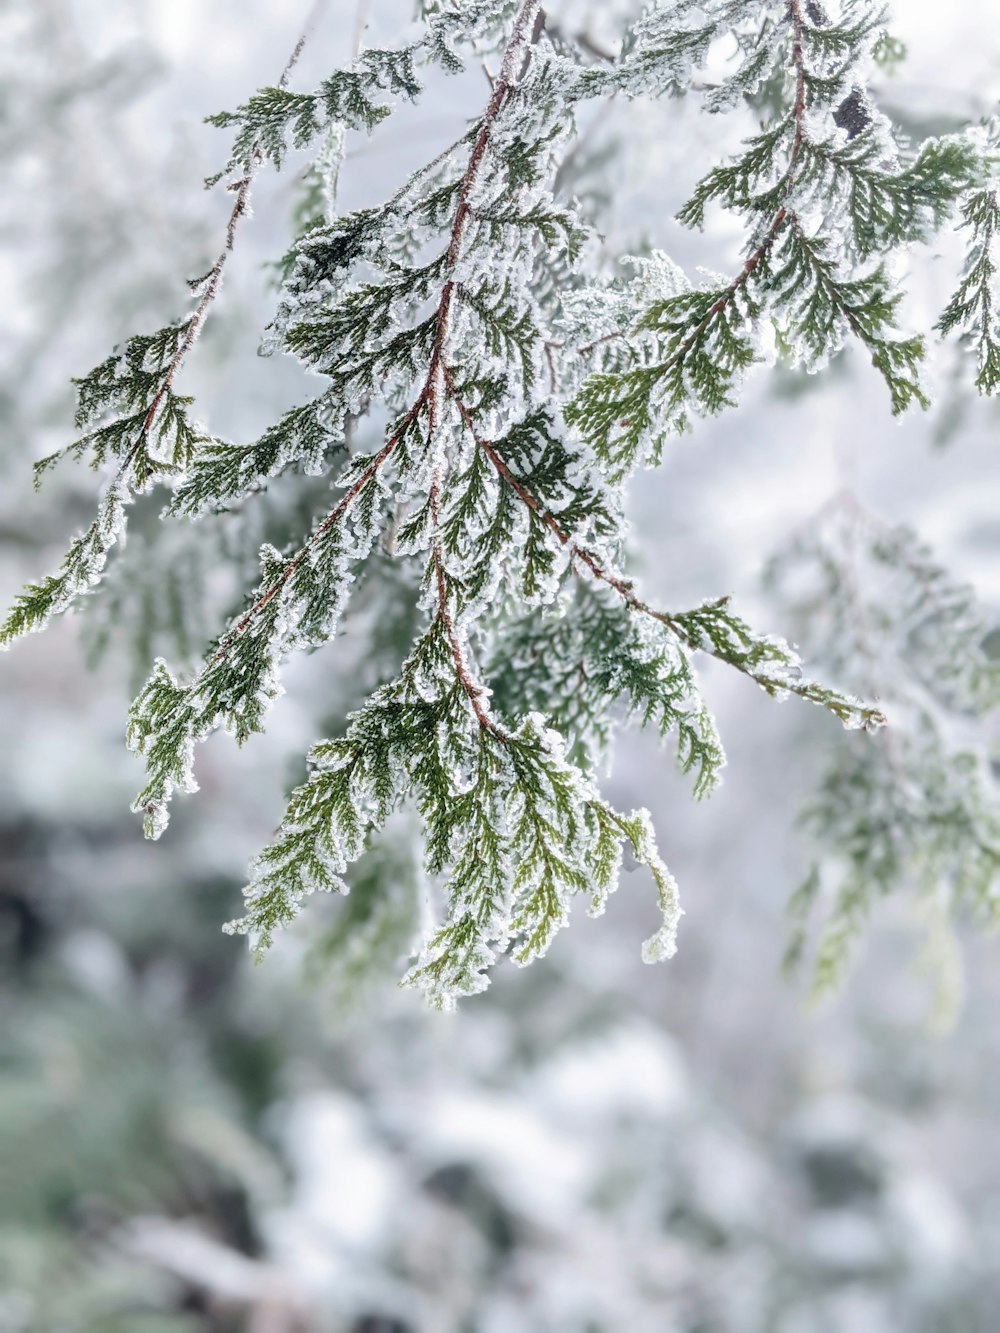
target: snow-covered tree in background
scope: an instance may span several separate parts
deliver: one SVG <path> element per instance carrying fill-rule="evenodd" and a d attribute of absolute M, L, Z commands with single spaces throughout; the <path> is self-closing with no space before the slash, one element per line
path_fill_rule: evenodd
<path fill-rule="evenodd" d="M 408 623 L 411 637 L 396 661 L 373 639 L 371 688 L 339 736 L 312 747 L 309 779 L 293 791 L 276 838 L 253 863 L 244 916 L 230 926 L 265 949 L 313 890 L 347 890 L 346 875 L 401 805 L 416 809 L 441 921 L 426 932 L 407 978 L 442 1006 L 483 988 L 498 953 L 525 964 L 545 952 L 578 893 L 599 913 L 617 882 L 624 844 L 653 874 L 663 921 L 642 954 L 649 962 L 673 954 L 680 904 L 645 811 L 618 812 L 598 790 L 617 723 L 630 716 L 672 737 L 698 797 L 717 785 L 725 753 L 694 668 L 699 655 L 720 660 L 778 698 L 792 694 L 825 707 L 849 730 L 874 731 L 822 785 L 813 819 L 848 866 L 820 952 L 820 979 L 834 975 L 870 900 L 916 878 L 992 916 L 1000 847 L 991 778 L 976 744 L 953 746 L 949 724 L 983 715 L 997 702 L 997 672 L 983 649 L 990 626 L 911 534 L 882 530 L 849 502 L 814 525 L 781 567 L 819 572 L 809 629 L 827 615 L 831 633 L 817 646 L 835 684 L 808 677 L 789 643 L 752 627 L 715 588 L 690 611 L 652 606 L 629 576 L 623 489 L 636 470 L 660 463 L 670 438 L 731 407 L 754 366 L 774 361 L 819 372 L 849 344 L 859 346 L 885 384 L 893 414 L 929 403 L 920 372 L 930 330 L 910 330 L 902 314 L 901 257 L 949 226 L 969 239 L 969 260 L 939 325 L 972 344 L 979 391 L 997 388 L 996 149 L 992 125 L 905 144 L 874 104 L 865 83 L 873 63 L 897 57 L 883 8 L 866 0 L 655 4 L 624 27 L 613 50 L 573 40 L 532 0 L 517 3 L 426 4 L 408 42 L 365 51 L 309 94 L 290 88 L 292 70 L 214 123 L 236 131 L 223 179 L 234 196 L 223 248 L 182 321 L 129 339 L 77 384 L 77 440 L 39 465 L 39 477 L 67 453 L 109 473 L 96 519 L 71 546 L 59 571 L 23 591 L 0 631 L 4 644 L 44 625 L 97 586 L 136 496 L 167 485 L 164 521 L 204 520 L 210 564 L 220 560 L 221 516 L 262 507 L 279 476 L 299 478 L 308 518 L 262 546 L 257 585 L 242 593 L 197 669 L 179 674 L 159 659 L 129 714 L 129 745 L 147 760 L 148 782 L 134 803 L 154 838 L 164 830 L 174 790 L 193 791 L 195 746 L 221 726 L 243 741 L 263 728 L 285 659 L 366 627 L 348 614 L 355 586 L 367 594 L 369 632 Z M 591 210 L 564 187 L 581 117 L 594 102 L 697 95 L 710 115 L 752 106 L 760 129 L 733 158 L 710 166 L 677 217 L 696 229 L 715 206 L 739 218 L 746 240 L 730 274 L 689 277 L 662 251 L 608 257 Z M 220 440 L 197 421 L 175 382 L 216 300 L 257 173 L 307 149 L 315 153 L 302 229 L 281 264 L 281 296 L 264 344 L 301 360 L 325 385 L 246 446 Z M 421 93 L 435 70 L 455 75 L 481 59 L 490 77 L 485 108 L 466 134 L 411 176 L 385 204 L 341 216 L 334 209 L 344 134 L 369 131 Z M 154 558 L 135 578 L 166 590 L 189 628 L 199 580 L 179 581 Z M 822 888 L 818 871 L 794 900 L 804 910 Z M 889 652 L 904 669 L 883 675 L 870 660 Z M 868 560 L 885 586 L 864 578 Z M 115 575 L 128 586 L 128 556 Z"/>

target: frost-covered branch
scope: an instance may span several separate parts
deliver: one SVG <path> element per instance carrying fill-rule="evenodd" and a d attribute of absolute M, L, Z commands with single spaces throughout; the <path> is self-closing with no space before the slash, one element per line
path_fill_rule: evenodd
<path fill-rule="evenodd" d="M 816 370 L 840 349 L 849 333 L 860 341 L 889 388 L 894 413 L 927 401 L 917 376 L 925 342 L 896 330 L 899 296 L 880 257 L 926 237 L 945 220 L 979 170 L 980 152 L 968 136 L 929 140 L 909 159 L 864 90 L 863 67 L 883 30 L 884 12 L 866 0 L 847 2 L 836 23 L 818 6 L 790 0 L 780 16 L 763 19 L 770 6 L 752 2 L 706 6 L 713 23 L 686 27 L 692 5 L 656 6 L 638 26 L 634 48 L 623 62 L 622 87 L 628 93 L 649 92 L 650 74 L 663 60 L 679 86 L 726 27 L 738 36 L 741 56 L 737 71 L 711 95 L 712 109 L 725 110 L 772 78 L 791 79 L 789 102 L 749 143 L 744 154 L 706 174 L 677 216 L 687 226 L 703 227 L 708 206 L 714 202 L 741 215 L 750 227 L 744 264 L 733 279 L 695 288 L 677 271 L 670 272 L 661 295 L 630 328 L 625 348 L 598 342 L 606 364 L 586 379 L 568 414 L 605 462 L 625 474 L 644 458 L 658 459 L 668 436 L 690 428 L 694 414 L 718 412 L 734 404 L 740 383 L 753 365 L 769 356 L 769 342 L 791 362 Z"/>
<path fill-rule="evenodd" d="M 961 602 L 905 539 L 881 537 L 878 558 L 923 586 L 934 611 L 911 606 L 896 628 L 924 635 L 908 663 L 912 689 L 902 693 L 820 644 L 830 676 L 873 695 L 869 703 L 804 674 L 799 654 L 786 640 L 756 631 L 717 594 L 679 613 L 651 606 L 629 578 L 625 483 L 638 464 L 658 461 L 670 436 L 736 401 L 745 374 L 772 355 L 817 371 L 849 341 L 860 344 L 889 387 L 893 412 L 926 400 L 918 374 L 925 340 L 900 328 L 896 255 L 931 236 L 961 205 L 973 244 L 967 272 L 943 323 L 978 338 L 981 374 L 989 382 L 995 303 L 989 152 L 982 132 L 901 145 L 865 90 L 868 63 L 885 42 L 882 9 L 866 0 L 846 0 L 833 12 L 808 0 L 675 0 L 649 5 L 614 50 L 598 51 L 546 29 L 540 0 L 427 0 L 404 45 L 365 50 L 310 91 L 292 91 L 286 77 L 212 120 L 234 132 L 229 167 L 235 199 L 224 246 L 186 322 L 130 341 L 78 385 L 80 437 L 68 452 L 115 469 L 97 524 L 73 546 L 61 575 L 24 592 L 2 632 L 8 638 L 40 625 L 98 577 L 133 493 L 165 480 L 172 490 L 162 517 L 181 549 L 221 552 L 217 532 L 267 507 L 275 479 L 300 501 L 281 526 L 258 525 L 259 575 L 245 574 L 195 672 L 157 662 L 129 712 L 128 745 L 146 761 L 146 783 L 134 802 L 151 837 L 163 833 L 175 791 L 194 791 L 196 746 L 220 727 L 242 742 L 263 729 L 289 656 L 322 648 L 344 631 L 362 636 L 356 705 L 309 754 L 309 777 L 292 792 L 277 834 L 252 863 L 242 916 L 228 926 L 263 952 L 314 891 L 346 892 L 352 868 L 405 805 L 415 816 L 437 922 L 414 949 L 406 979 L 443 1007 L 483 989 L 502 955 L 522 966 L 546 953 L 581 895 L 596 914 L 617 885 L 625 845 L 650 872 L 662 921 L 642 952 L 648 962 L 671 955 L 680 914 L 677 886 L 658 853 L 648 813 L 615 811 L 598 786 L 619 726 L 630 720 L 669 741 L 698 798 L 720 782 L 726 753 L 695 669 L 701 654 L 726 663 L 776 698 L 794 694 L 829 711 L 850 731 L 882 728 L 881 695 L 892 709 L 893 741 L 861 741 L 849 789 L 839 778 L 823 787 L 824 819 L 850 846 L 849 899 L 857 904 L 863 874 L 892 887 L 915 859 L 983 885 L 995 842 L 982 787 L 951 788 L 947 802 L 905 799 L 900 835 L 887 821 L 862 823 L 853 791 L 867 791 L 870 810 L 895 810 L 901 801 L 869 793 L 886 754 L 936 775 L 947 755 L 926 717 L 982 705 L 992 674 L 952 668 L 932 647 L 935 618 L 967 649 Z M 760 129 L 731 160 L 711 166 L 678 216 L 697 228 L 717 204 L 741 217 L 747 242 L 736 274 L 692 281 L 661 251 L 625 258 L 622 275 L 608 277 L 592 213 L 574 197 L 577 105 L 591 99 L 675 96 L 694 89 L 711 113 L 749 103 L 760 112 Z M 281 289 L 263 348 L 294 357 L 322 386 L 247 444 L 213 438 L 193 423 L 173 385 L 218 291 L 255 171 L 295 154 L 312 155 L 293 243 L 276 266 Z M 373 129 L 401 103 L 419 100 L 427 67 L 455 74 L 471 62 L 494 71 L 484 109 L 464 133 L 377 204 L 343 215 L 334 208 L 345 131 Z M 735 54 L 726 76 L 709 87 L 698 75 L 711 48 L 728 39 Z M 830 609 L 853 597 L 855 626 L 867 594 L 859 583 L 826 591 Z M 920 809 L 936 830 L 930 843 L 918 839 Z M 932 681 L 951 694 L 925 708 Z M 959 856 L 958 829 L 968 834 L 971 862 Z"/>
<path fill-rule="evenodd" d="M 974 347 L 977 370 L 975 384 L 981 394 L 990 396 L 1000 390 L 1000 122 L 995 120 L 983 130 L 984 166 L 982 179 L 963 199 L 961 210 L 961 227 L 967 238 L 967 252 L 961 280 L 936 327 L 944 335 L 957 331 Z"/>

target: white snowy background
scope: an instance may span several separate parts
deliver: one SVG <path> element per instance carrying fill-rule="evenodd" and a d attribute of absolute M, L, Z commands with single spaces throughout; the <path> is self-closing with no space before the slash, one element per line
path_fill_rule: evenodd
<path fill-rule="evenodd" d="M 551 1333 L 876 1333 L 993 1330 L 1000 1296 L 999 942 L 963 938 L 962 1005 L 948 1026 L 937 1021 L 933 980 L 915 964 L 924 925 L 905 903 L 886 905 L 842 993 L 816 1010 L 780 974 L 785 902 L 807 865 L 794 814 L 828 722 L 719 672 L 707 675 L 730 760 L 722 791 L 698 807 L 653 741 L 633 736 L 620 748 L 608 792 L 619 804 L 648 804 L 685 899 L 679 955 L 667 965 L 643 968 L 637 948 L 654 923 L 648 887 L 629 876 L 601 921 L 580 917 L 530 972 L 503 971 L 490 992 L 443 1018 L 387 979 L 352 1009 L 303 967 L 313 914 L 258 968 L 215 927 L 237 911 L 241 869 L 271 828 L 339 665 L 336 645 L 291 669 L 268 733 L 241 752 L 217 737 L 199 760 L 200 793 L 162 844 L 146 844 L 127 811 L 139 772 L 121 742 L 129 669 L 114 658 L 88 674 L 73 617 L 0 659 L 0 894 L 4 894 L 5 1037 L 0 1072 L 0 1331 L 181 1330 Z M 184 280 L 216 253 L 228 205 L 200 183 L 222 163 L 226 137 L 201 121 L 275 79 L 303 20 L 298 0 L 9 0 L 0 12 L 0 296 L 0 528 L 2 597 L 53 563 L 68 532 L 85 520 L 95 479 L 84 471 L 33 497 L 29 464 L 64 441 L 71 421 L 67 382 L 137 327 L 154 327 L 177 314 Z M 793 396 L 762 371 L 738 412 L 702 425 L 634 488 L 632 513 L 644 587 L 668 605 L 729 591 L 768 616 L 759 574 L 766 558 L 846 480 L 888 519 L 911 522 L 992 606 L 1000 606 L 1000 417 L 976 402 L 942 447 L 943 411 L 892 421 L 882 387 L 853 354 L 842 369 Z M 220 435 L 249 439 L 302 391 L 296 369 L 255 354 L 273 299 L 264 265 L 285 247 L 295 168 L 261 183 L 214 318 L 184 376 L 202 414 Z M 652 238 L 687 268 L 730 266 L 739 240 L 725 230 L 693 237 L 668 220 L 731 128 L 675 102 L 631 111 L 609 244 Z M 910 54 L 896 76 L 878 76 L 884 106 L 904 118 L 981 115 L 1000 95 L 1000 31 L 986 7 L 905 2 L 893 21 Z M 376 201 L 474 115 L 486 82 L 473 77 L 441 89 L 368 141 L 351 141 L 342 180 L 343 208 Z M 301 87 L 350 55 L 360 15 L 368 44 L 391 39 L 409 5 L 331 0 L 295 75 Z M 925 326 L 940 307 L 952 265 L 915 256 L 912 312 Z M 597 36 L 620 5 L 578 2 L 551 8 Z M 935 368 L 946 400 L 952 360 L 941 354 Z"/>

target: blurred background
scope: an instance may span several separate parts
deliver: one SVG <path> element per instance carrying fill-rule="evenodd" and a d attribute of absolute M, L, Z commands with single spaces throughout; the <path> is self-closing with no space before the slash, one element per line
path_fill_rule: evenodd
<path fill-rule="evenodd" d="M 1000 973 L 996 940 L 939 931 L 927 901 L 881 905 L 843 988 L 817 1007 L 781 971 L 787 901 L 810 863 L 796 813 L 837 726 L 805 705 L 773 703 L 742 678 L 706 673 L 730 761 L 722 791 L 699 806 L 651 738 L 627 736 L 605 788 L 617 806 L 648 805 L 686 905 L 678 957 L 651 969 L 639 963 L 639 943 L 656 925 L 649 886 L 629 875 L 601 921 L 579 917 L 529 971 L 500 967 L 491 990 L 442 1016 L 396 985 L 421 900 L 405 819 L 344 903 L 315 902 L 259 968 L 219 926 L 239 911 L 242 868 L 272 830 L 309 741 L 338 725 L 363 673 L 347 640 L 292 666 L 268 732 L 241 751 L 217 735 L 199 758 L 200 795 L 181 804 L 167 838 L 149 845 L 128 807 L 141 773 L 122 742 L 126 705 L 154 654 L 196 658 L 230 592 L 191 555 L 197 532 L 158 537 L 155 505 L 138 505 L 126 564 L 93 599 L 96 617 L 67 617 L 0 660 L 0 1333 L 542 1333 L 882 1333 L 995 1330 L 1000 1289 Z M 0 595 L 55 565 L 69 535 L 90 519 L 97 478 L 68 467 L 34 498 L 30 464 L 69 439 L 73 375 L 83 373 L 129 333 L 156 328 L 184 311 L 184 277 L 204 272 L 218 250 L 229 205 L 200 183 L 226 160 L 226 137 L 201 121 L 276 79 L 306 15 L 298 0 L 5 0 L 0 7 L 0 462 Z M 766 561 L 845 485 L 889 522 L 910 522 L 989 607 L 1000 606 L 998 408 L 968 397 L 955 355 L 941 350 L 931 364 L 939 407 L 896 423 L 863 357 L 847 354 L 822 378 L 760 372 L 737 413 L 703 424 L 634 488 L 637 564 L 651 600 L 677 606 L 728 591 L 774 632 L 799 633 L 761 581 Z M 732 225 L 695 237 L 668 221 L 697 178 L 752 122 L 708 117 L 677 102 L 586 111 L 574 190 L 593 207 L 611 255 L 657 243 L 687 268 L 731 268 L 740 240 Z M 248 440 L 304 392 L 297 367 L 256 355 L 303 187 L 296 163 L 261 181 L 217 306 L 182 381 L 216 434 Z M 909 58 L 875 80 L 883 106 L 916 136 L 991 111 L 1000 90 L 1000 33 L 980 9 L 906 1 L 894 21 Z M 454 136 L 481 104 L 486 81 L 474 70 L 348 149 L 339 198 L 344 209 L 376 201 Z M 408 0 L 329 0 L 295 78 L 304 87 L 365 42 L 391 41 L 410 15 Z M 948 294 L 956 251 L 913 259 L 911 312 L 926 328 Z M 598 45 L 610 38 L 627 2 L 551 4 L 552 20 Z M 170 611 L 135 594 L 128 569 L 155 571 Z M 261 535 L 248 518 L 246 534 L 218 536 L 254 551 Z M 266 520 L 279 528 L 294 502 L 278 495 Z M 380 916 L 381 896 L 405 906 Z"/>

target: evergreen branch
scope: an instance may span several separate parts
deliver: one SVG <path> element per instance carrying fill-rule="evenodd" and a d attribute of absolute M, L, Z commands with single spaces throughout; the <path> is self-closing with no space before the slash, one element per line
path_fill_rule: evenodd
<path fill-rule="evenodd" d="M 222 639 L 212 660 L 213 665 L 223 661 L 236 641 L 243 636 L 260 615 L 279 595 L 300 569 L 309 556 L 337 526 L 376 479 L 419 411 L 419 403 L 407 414 L 402 423 L 372 459 L 360 472 L 340 500 L 318 525 L 307 541 L 293 556 L 283 563 L 281 575 L 271 582 Z"/>
<path fill-rule="evenodd" d="M 883 264 L 855 280 L 845 280 L 830 260 L 824 239 L 808 237 L 796 219 L 781 267 L 775 270 L 772 280 L 777 302 L 793 316 L 788 327 L 799 335 L 803 351 L 797 354 L 808 364 L 815 362 L 840 341 L 836 325 L 843 323 L 870 352 L 872 365 L 879 371 L 889 388 L 894 416 L 914 402 L 925 408 L 930 404 L 918 380 L 918 368 L 925 351 L 923 338 L 893 338 L 894 319 L 902 294 L 889 294 L 890 286 Z"/>
<path fill-rule="evenodd" d="M 341 414 L 334 396 L 325 393 L 311 402 L 291 409 L 249 446 L 234 445 L 214 438 L 205 442 L 194 457 L 183 481 L 174 491 L 164 511 L 165 516 L 183 516 L 194 519 L 206 513 L 224 511 L 250 494 L 265 489 L 267 481 L 278 475 L 293 463 L 299 463 L 306 474 L 322 473 L 332 454 L 345 451 L 353 414 Z"/>
<path fill-rule="evenodd" d="M 780 351 L 811 369 L 839 350 L 848 332 L 859 338 L 888 386 L 894 414 L 928 401 L 917 377 L 924 341 L 896 334 L 894 322 L 899 301 L 881 264 L 867 271 L 864 262 L 895 247 L 926 239 L 980 172 L 980 154 L 969 140 L 954 136 L 927 141 L 909 163 L 894 165 L 895 149 L 858 86 L 844 99 L 843 83 L 884 19 L 882 12 L 864 3 L 833 25 L 821 7 L 789 0 L 785 19 L 794 89 L 790 108 L 752 140 L 743 155 L 707 174 L 677 216 L 686 225 L 703 226 L 706 205 L 714 199 L 747 216 L 753 227 L 744 266 L 731 283 L 677 292 L 653 302 L 630 331 L 631 360 L 590 374 L 567 409 L 567 420 L 580 429 L 615 477 L 626 475 L 643 456 L 657 464 L 667 435 L 689 429 L 693 412 L 713 414 L 734 403 L 734 390 L 760 354 L 757 329 L 768 316 L 774 323 Z M 983 301 L 981 281 L 973 280 L 968 292 L 959 293 L 950 322 L 970 318 Z M 838 132 L 829 141 L 805 124 L 820 109 L 827 109 Z M 583 345 L 585 355 L 619 334 L 614 332 Z"/>
<path fill-rule="evenodd" d="M 659 390 L 663 398 L 655 405 L 662 413 L 667 431 L 688 429 L 690 397 L 704 410 L 714 414 L 731 403 L 730 384 L 757 358 L 754 347 L 741 328 L 722 322 L 718 346 L 712 344 L 712 335 L 769 254 L 790 219 L 786 201 L 791 192 L 805 137 L 804 123 L 807 107 L 807 83 L 803 44 L 802 0 L 789 0 L 795 89 L 791 118 L 794 129 L 787 165 L 771 195 L 776 202 L 773 216 L 735 278 L 725 287 L 708 292 L 689 292 L 653 306 L 634 329 L 634 335 L 649 331 L 667 335 L 665 353 L 650 364 L 625 372 L 590 376 L 577 400 L 567 410 L 567 420 L 581 429 L 603 459 L 621 476 L 633 467 L 644 439 L 653 433 L 652 461 L 658 461 L 661 435 L 654 423 L 654 394 Z M 691 204 L 678 215 L 681 221 L 700 221 L 706 196 L 697 192 Z M 758 313 L 756 303 L 751 299 L 750 314 Z"/>
<path fill-rule="evenodd" d="M 499 954 L 521 965 L 545 954 L 581 892 L 597 914 L 617 884 L 624 844 L 651 870 L 663 923 L 643 951 L 648 962 L 672 954 L 679 910 L 676 884 L 657 854 L 647 813 L 613 811 L 594 784 L 618 726 L 629 719 L 669 737 L 698 798 L 717 786 L 726 756 L 696 674 L 701 652 L 737 670 L 775 698 L 792 694 L 830 710 L 848 729 L 876 730 L 886 721 L 877 707 L 803 676 L 799 653 L 786 641 L 757 633 L 720 598 L 679 613 L 653 608 L 625 574 L 624 480 L 638 460 L 657 460 L 666 436 L 734 402 L 741 382 L 773 342 L 785 360 L 816 371 L 848 341 L 859 341 L 888 385 L 894 411 L 925 400 L 917 373 L 924 340 L 899 333 L 891 259 L 905 244 L 926 239 L 963 196 L 971 253 L 942 325 L 978 340 L 981 387 L 994 388 L 996 204 L 980 133 L 931 139 L 913 154 L 901 150 L 866 92 L 862 63 L 881 50 L 883 11 L 873 0 L 844 0 L 834 20 L 817 0 L 675 0 L 646 9 L 611 60 L 547 35 L 540 0 L 427 0 L 422 29 L 399 50 L 365 51 L 310 93 L 291 92 L 287 76 L 214 121 L 234 127 L 232 210 L 221 255 L 193 286 L 195 308 L 184 322 L 129 341 L 78 383 L 77 438 L 63 454 L 113 468 L 95 523 L 73 545 L 59 574 L 21 594 L 0 641 L 37 627 L 97 579 L 134 493 L 171 478 L 170 516 L 241 510 L 284 472 L 325 479 L 257 504 L 260 575 L 190 677 L 176 678 L 160 658 L 129 712 L 128 745 L 146 759 L 146 783 L 135 803 L 152 837 L 163 831 L 174 790 L 193 790 L 195 745 L 223 726 L 241 742 L 262 729 L 287 657 L 329 643 L 351 607 L 350 631 L 370 635 L 333 739 L 315 745 L 274 840 L 253 862 L 238 930 L 261 952 L 313 891 L 345 892 L 354 865 L 403 803 L 420 813 L 427 873 L 442 898 L 442 914 L 405 978 L 443 1007 L 482 989 Z M 906 691 L 885 687 L 900 720 L 864 777 L 832 778 L 820 799 L 820 825 L 844 842 L 838 925 L 820 951 L 827 972 L 869 908 L 872 887 L 942 874 L 966 900 L 992 908 L 999 841 L 982 769 L 946 742 L 948 713 L 970 719 L 995 704 L 999 689 L 972 600 L 908 534 L 859 525 L 874 578 L 888 585 L 878 620 L 852 567 L 823 550 L 817 560 L 835 584 L 810 616 L 835 620 L 826 655 L 832 677 L 850 680 L 861 655 L 870 698 L 882 688 L 878 636 L 890 621 L 908 655 Z M 704 175 L 678 217 L 698 227 L 713 204 L 738 212 L 747 235 L 738 272 L 692 285 L 662 252 L 630 259 L 627 275 L 602 277 L 587 205 L 559 202 L 581 97 L 680 93 L 696 85 L 695 68 L 724 36 L 736 45 L 732 65 L 703 101 L 710 112 L 747 100 L 763 114 L 762 130 L 733 158 Z M 286 413 L 247 447 L 203 438 L 174 382 L 218 292 L 257 169 L 318 138 L 264 350 L 290 353 L 326 382 L 317 398 Z M 425 65 L 458 71 L 462 46 L 497 64 L 484 110 L 468 131 L 378 205 L 339 217 L 332 204 L 345 127 L 369 128 L 388 116 L 392 97 L 417 98 Z M 218 553 L 235 563 L 224 535 L 184 566 L 160 546 L 134 575 L 146 640 L 166 623 L 150 599 L 182 600 L 187 569 L 198 584 Z M 351 427 L 372 410 L 389 422 L 359 454 Z M 190 639 L 206 602 L 199 589 L 174 620 Z M 377 937 L 388 918 L 371 903 L 351 920 Z M 815 875 L 797 899 L 803 916 L 822 888 Z"/>
<path fill-rule="evenodd" d="M 81 592 L 91 587 L 101 573 L 108 551 L 114 542 L 124 519 L 125 508 L 131 497 L 117 477 L 109 486 L 102 498 L 95 521 L 71 544 L 58 574 L 45 577 L 41 582 L 28 584 L 15 600 L 0 629 L 0 648 L 6 648 L 23 635 L 44 629 L 53 615 L 62 613 Z"/>
<path fill-rule="evenodd" d="M 886 724 L 886 718 L 877 708 L 800 676 L 800 659 L 792 648 L 779 639 L 759 636 L 728 610 L 729 597 L 721 598 L 684 613 L 669 613 L 656 610 L 638 597 L 630 580 L 606 568 L 592 552 L 579 545 L 513 473 L 492 443 L 479 439 L 479 444 L 500 476 L 570 554 L 572 561 L 586 569 L 594 578 L 612 588 L 632 610 L 661 623 L 693 651 L 703 651 L 736 668 L 774 697 L 790 693 L 831 710 L 846 727 L 873 730 Z"/>
<path fill-rule="evenodd" d="M 861 929 L 879 900 L 903 888 L 946 895 L 984 921 L 996 921 L 1000 896 L 1000 815 L 986 755 L 958 740 L 956 722 L 984 716 L 1000 703 L 1000 670 L 982 648 L 993 621 L 976 606 L 972 589 L 954 582 L 910 530 L 888 526 L 846 489 L 821 511 L 788 548 L 773 561 L 768 578 L 776 585 L 793 570 L 798 591 L 790 610 L 812 637 L 814 654 L 886 696 L 904 725 L 891 727 L 873 754 L 846 743 L 837 746 L 818 789 L 807 802 L 802 819 L 823 849 L 825 865 L 818 862 L 789 905 L 792 927 L 786 962 L 794 967 L 805 952 L 810 917 L 817 912 L 825 888 L 832 890 L 812 965 L 813 992 L 828 991 L 841 977 Z"/>
<path fill-rule="evenodd" d="M 432 323 L 433 333 L 427 371 L 415 398 L 377 454 L 356 464 L 346 492 L 294 554 L 287 558 L 266 550 L 263 554 L 264 583 L 253 602 L 220 640 L 202 673 L 188 687 L 179 687 L 161 664 L 132 707 L 128 737 L 132 748 L 148 757 L 151 778 L 133 805 L 145 813 L 147 833 L 158 837 L 166 825 L 168 802 L 175 788 L 192 789 L 192 747 L 224 719 L 241 740 L 260 727 L 264 709 L 277 692 L 276 671 L 278 657 L 296 643 L 320 643 L 331 635 L 346 597 L 348 547 L 339 528 L 356 507 L 364 544 L 357 557 L 366 554 L 374 537 L 375 489 L 380 474 L 425 414 L 433 437 L 441 421 L 445 350 L 459 283 L 450 275 L 442 288 Z M 539 6 L 537 0 L 526 0 L 520 10 L 487 108 L 472 148 L 458 196 L 446 253 L 446 270 L 453 273 L 460 259 L 464 236 L 473 216 L 471 201 L 496 119 L 515 82 Z M 463 689 L 475 690 L 462 661 L 447 604 L 438 618 L 453 645 Z M 340 584 L 324 608 L 317 580 L 325 573 Z M 295 625 L 287 624 L 281 605 L 290 597 L 298 606 Z M 472 693 L 468 695 L 476 708 L 482 707 Z"/>

